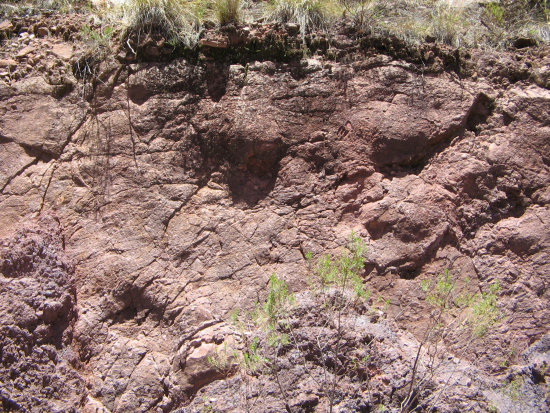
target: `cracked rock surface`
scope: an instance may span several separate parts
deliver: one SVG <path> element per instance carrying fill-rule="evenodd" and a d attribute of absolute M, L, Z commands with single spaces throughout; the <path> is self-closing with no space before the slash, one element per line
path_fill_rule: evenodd
<path fill-rule="evenodd" d="M 100 82 L 90 84 L 67 73 L 66 84 L 77 85 L 61 96 L 37 72 L 0 87 L 0 254 L 1 321 L 0 392 L 4 408 L 37 411 L 93 411 L 136 412 L 201 411 L 207 398 L 218 411 L 243 411 L 240 375 L 220 376 L 207 360 L 221 345 L 234 342 L 234 327 L 226 322 L 229 311 L 264 297 L 268 278 L 273 272 L 286 279 L 295 292 L 307 288 L 308 270 L 304 255 L 338 251 L 352 229 L 368 243 L 364 278 L 368 288 L 388 302 L 380 324 L 367 317 L 348 339 L 350 348 L 376 336 L 377 358 L 369 369 L 371 389 L 350 381 L 338 411 L 369 411 L 379 404 L 397 407 L 430 312 L 420 292 L 420 280 L 435 277 L 447 267 L 456 278 L 470 278 L 479 292 L 500 281 L 499 308 L 506 319 L 458 360 L 464 382 L 445 397 L 442 412 L 458 407 L 485 412 L 490 404 L 504 411 L 547 411 L 550 256 L 550 90 L 529 80 L 507 81 L 495 65 L 484 64 L 474 78 L 445 70 L 426 73 L 405 59 L 370 50 L 337 63 L 318 56 L 301 62 L 264 61 L 229 63 L 223 59 L 205 63 L 178 58 L 169 61 L 122 64 L 108 60 L 99 65 Z M 303 371 L 289 366 L 288 379 L 296 385 L 291 396 L 296 409 L 324 409 L 326 399 L 309 388 Z M 283 411 L 270 389 L 265 404 L 253 406 L 252 411 Z M 513 398 L 504 389 L 516 376 L 522 379 L 521 397 Z"/>

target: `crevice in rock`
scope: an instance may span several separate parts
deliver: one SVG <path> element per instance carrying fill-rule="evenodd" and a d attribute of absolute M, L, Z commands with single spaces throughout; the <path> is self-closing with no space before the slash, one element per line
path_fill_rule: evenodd
<path fill-rule="evenodd" d="M 5 412 L 11 412 L 24 411 L 24 410 L 18 403 L 11 399 L 9 395 L 2 392 L 1 397 L 0 395 L 2 402 L 2 411 Z"/>
<path fill-rule="evenodd" d="M 176 347 L 178 352 L 184 344 L 195 337 L 198 333 L 214 325 L 222 323 L 223 321 L 219 319 L 211 319 L 203 322 L 184 336 L 179 339 Z"/>
<path fill-rule="evenodd" d="M 53 168 L 48 179 L 47 183 L 42 196 L 40 205 L 38 213 L 39 214 L 41 213 L 44 207 L 45 202 L 47 194 L 48 191 L 53 177 L 57 168 L 57 163 L 54 163 Z"/>
<path fill-rule="evenodd" d="M 246 204 L 249 208 L 255 205 L 261 200 L 265 198 L 274 188 L 277 174 L 276 170 L 262 178 L 249 173 L 237 170 L 233 170 L 228 173 L 227 179 L 231 197 L 234 203 L 239 204 Z"/>
<path fill-rule="evenodd" d="M 172 212 L 163 223 L 165 226 L 164 225 L 163 236 L 161 237 L 164 237 L 168 228 L 169 224 L 174 217 L 179 213 L 186 204 L 186 202 L 182 202 L 179 206 L 172 211 Z"/>
<path fill-rule="evenodd" d="M 226 92 L 229 75 L 229 65 L 223 63 L 217 62 L 208 62 L 206 65 L 206 73 L 205 78 L 207 85 L 208 96 L 215 102 L 219 102 Z"/>
<path fill-rule="evenodd" d="M 134 137 L 134 133 L 136 133 L 139 138 L 139 134 L 135 131 L 132 120 L 130 104 L 130 95 L 128 83 L 127 84 L 127 111 L 128 125 L 130 133 L 130 138 L 132 145 L 132 154 L 135 166 L 137 171 L 140 172 L 137 161 L 136 154 L 136 141 Z"/>
<path fill-rule="evenodd" d="M 425 265 L 433 261 L 439 251 L 449 245 L 453 246 L 458 248 L 459 242 L 454 231 L 447 229 L 443 234 L 435 238 L 430 244 L 423 246 L 421 254 L 412 254 L 393 261 L 386 265 L 381 265 L 373 261 L 368 261 L 365 268 L 376 269 L 378 274 L 384 274 L 390 271 L 395 271 L 400 278 L 410 280 L 414 279 L 421 274 Z"/>
<path fill-rule="evenodd" d="M 280 138 L 266 142 L 261 142 L 238 135 L 233 129 L 230 119 L 224 119 L 220 128 L 214 131 L 207 131 L 198 134 L 193 138 L 196 145 L 200 148 L 202 163 L 202 171 L 198 172 L 205 177 L 211 176 L 216 172 L 220 173 L 228 186 L 231 198 L 237 204 L 245 204 L 250 207 L 255 205 L 273 190 L 280 166 L 280 162 L 287 152 L 289 146 Z"/>
<path fill-rule="evenodd" d="M 493 114 L 494 106 L 494 101 L 489 98 L 488 96 L 481 92 L 476 98 L 469 111 L 466 117 L 465 126 L 467 130 L 474 132 L 476 136 L 479 135 L 480 130 L 479 129 L 479 125 L 486 123 L 488 118 Z"/>
<path fill-rule="evenodd" d="M 65 141 L 62 145 L 60 149 L 54 153 L 48 155 L 53 159 L 59 160 L 59 159 L 64 153 L 67 147 L 71 142 L 73 137 L 77 133 L 87 120 L 87 114 L 84 109 L 81 115 L 81 119 L 77 123 L 70 131 Z"/>
<path fill-rule="evenodd" d="M 14 174 L 10 177 L 8 179 L 6 183 L 0 189 L 0 193 L 4 193 L 4 191 L 10 184 L 13 180 L 19 176 L 20 176 L 30 167 L 37 164 L 39 160 L 39 159 L 35 158 L 35 159 L 25 165 L 21 168 Z"/>
<path fill-rule="evenodd" d="M 11 143 L 15 142 L 14 141 L 13 139 L 8 137 L 1 134 L 0 135 L 0 144 Z"/>

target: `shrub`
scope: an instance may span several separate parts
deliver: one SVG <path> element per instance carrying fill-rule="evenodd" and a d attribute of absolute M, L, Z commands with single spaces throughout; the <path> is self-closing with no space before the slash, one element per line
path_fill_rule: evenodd
<path fill-rule="evenodd" d="M 85 40 L 88 42 L 96 43 L 100 46 L 108 46 L 109 40 L 111 39 L 113 32 L 113 28 L 108 26 L 100 27 L 98 31 L 93 30 L 87 25 L 82 26 L 80 31 Z"/>
<path fill-rule="evenodd" d="M 357 296 L 354 298 L 369 299 L 369 293 L 364 290 L 361 274 L 365 264 L 364 255 L 366 251 L 366 247 L 363 241 L 352 232 L 348 240 L 347 251 L 334 258 L 327 254 L 320 257 L 314 267 L 314 272 L 317 277 L 318 285 L 317 287 L 313 281 L 313 289 L 320 288 L 322 292 L 326 294 L 327 290 L 334 287 L 339 288 L 342 295 L 350 289 Z M 311 263 L 312 258 L 311 254 L 307 254 L 306 257 Z"/>
<path fill-rule="evenodd" d="M 267 298 L 263 304 L 256 303 L 255 308 L 251 311 L 241 314 L 237 308 L 230 312 L 230 320 L 237 329 L 243 343 L 243 348 L 240 352 L 235 350 L 233 357 L 240 365 L 241 379 L 245 384 L 245 390 L 244 400 L 246 404 L 250 396 L 249 383 L 249 376 L 255 374 L 270 374 L 275 377 L 281 397 L 284 401 L 288 411 L 288 399 L 286 389 L 279 378 L 280 369 L 278 355 L 281 347 L 289 344 L 288 334 L 279 332 L 281 326 L 289 327 L 288 318 L 294 302 L 294 296 L 289 292 L 285 281 L 272 274 L 269 281 Z M 261 343 L 260 338 L 261 336 L 265 341 Z M 215 366 L 216 361 L 210 363 Z"/>
<path fill-rule="evenodd" d="M 78 78 L 83 80 L 83 90 L 82 95 L 84 98 L 85 92 L 85 83 L 90 80 L 95 81 L 99 63 L 108 56 L 112 52 L 110 48 L 110 43 L 113 33 L 113 28 L 109 26 L 101 26 L 95 30 L 87 25 L 81 27 L 80 33 L 82 38 L 86 44 L 86 49 L 84 54 L 77 60 L 73 64 L 73 74 Z"/>
<path fill-rule="evenodd" d="M 331 412 L 339 391 L 338 387 L 342 377 L 361 368 L 368 362 L 369 356 L 358 357 L 344 353 L 344 337 L 349 327 L 343 320 L 349 318 L 352 308 L 368 299 L 370 294 L 364 289 L 361 276 L 364 266 L 365 245 L 361 239 L 352 234 L 348 240 L 347 249 L 334 257 L 327 254 L 314 261 L 312 253 L 305 254 L 312 272 L 311 288 L 307 295 L 313 298 L 315 305 L 306 311 L 317 312 L 320 317 L 320 331 L 304 341 L 303 332 L 299 332 L 295 320 L 295 311 L 300 309 L 284 280 L 280 279 L 274 274 L 269 279 L 267 296 L 263 303 L 257 303 L 252 311 L 241 314 L 235 309 L 231 314 L 231 322 L 238 327 L 243 344 L 243 350 L 235 356 L 240 362 L 241 369 L 248 374 L 257 373 L 271 375 L 278 387 L 280 395 L 285 404 L 287 411 L 290 411 L 288 397 L 287 383 L 281 380 L 279 371 L 285 366 L 280 355 L 292 351 L 307 371 L 314 367 L 323 369 L 322 380 L 312 380 L 318 386 L 318 390 L 327 396 Z"/>
<path fill-rule="evenodd" d="M 373 337 L 350 343 L 350 331 L 365 320 L 365 313 L 382 314 L 368 305 L 370 294 L 364 287 L 362 278 L 365 264 L 364 256 L 366 247 L 362 240 L 351 233 L 346 248 L 336 255 L 325 254 L 316 259 L 308 252 L 306 257 L 310 270 L 310 289 L 296 296 L 290 292 L 287 283 L 274 274 L 270 277 L 265 301 L 257 302 L 251 311 L 241 313 L 237 310 L 231 311 L 231 321 L 237 327 L 242 343 L 241 350 L 234 353 L 232 359 L 239 362 L 245 396 L 243 400 L 262 397 L 262 389 L 250 390 L 250 376 L 270 375 L 287 410 L 291 411 L 289 397 L 289 380 L 281 371 L 289 368 L 289 360 L 300 365 L 309 377 L 318 394 L 326 397 L 327 411 L 331 413 L 352 381 L 368 380 Z M 444 270 L 434 281 L 424 279 L 420 286 L 430 310 L 430 320 L 419 344 L 410 374 L 404 384 L 404 392 L 400 412 L 408 412 L 420 403 L 429 411 L 435 410 L 447 386 L 433 392 L 429 390 L 436 375 L 446 374 L 449 383 L 456 369 L 445 345 L 452 339 L 455 345 L 460 341 L 459 347 L 454 349 L 454 356 L 461 357 L 500 319 L 497 304 L 498 283 L 492 284 L 485 293 L 468 293 L 469 278 L 461 288 L 448 270 Z M 217 354 L 209 361 L 220 370 L 229 368 L 226 352 Z M 391 302 L 384 300 L 384 312 Z"/>
<path fill-rule="evenodd" d="M 232 356 L 228 352 L 227 344 L 225 342 L 222 351 L 216 348 L 215 355 L 211 356 L 207 358 L 209 364 L 219 371 L 223 373 L 227 372 L 231 369 L 232 365 Z"/>
<path fill-rule="evenodd" d="M 472 308 L 472 314 L 470 319 L 470 323 L 472 327 L 473 334 L 478 337 L 485 335 L 491 325 L 495 324 L 500 319 L 500 313 L 497 307 L 497 294 L 500 289 L 499 283 L 498 282 L 489 286 L 489 292 L 480 294 L 477 299 Z"/>
<path fill-rule="evenodd" d="M 401 411 L 407 411 L 415 403 L 418 396 L 426 387 L 428 383 L 427 377 L 433 377 L 436 371 L 444 367 L 444 358 L 445 347 L 442 342 L 451 335 L 464 337 L 465 343 L 461 348 L 459 353 L 465 354 L 469 347 L 476 343 L 476 339 L 480 338 L 488 332 L 490 326 L 497 322 L 500 316 L 497 306 L 497 294 L 500 288 L 498 282 L 489 286 L 489 292 L 472 294 L 464 291 L 470 282 L 467 277 L 464 288 L 458 290 L 456 281 L 451 277 L 449 270 L 445 269 L 434 284 L 429 280 L 423 280 L 420 286 L 425 295 L 426 301 L 432 309 L 430 322 L 420 343 L 414 363 L 411 378 L 408 385 L 407 395 L 401 405 Z M 445 388 L 425 399 L 424 404 L 428 406 L 436 401 Z M 423 350 L 429 355 L 427 364 L 423 366 L 424 370 L 420 375 L 420 359 Z"/>
<path fill-rule="evenodd" d="M 485 8 L 487 12 L 494 20 L 499 25 L 503 23 L 504 9 L 499 3 L 493 2 L 491 2 L 486 4 Z"/>
<path fill-rule="evenodd" d="M 18 0 L 8 0 L 0 3 L 0 17 L 8 18 L 15 15 L 16 16 L 39 14 L 44 12 L 55 11 L 62 13 L 67 13 L 79 10 L 88 6 L 88 2 L 83 0 L 34 0 L 26 2 Z"/>
<path fill-rule="evenodd" d="M 395 36 L 409 43 L 417 44 L 425 41 L 427 37 L 457 47 L 481 47 L 486 48 L 505 47 L 518 38 L 526 38 L 541 42 L 550 42 L 550 17 L 549 0 L 504 0 L 485 3 L 466 3 L 462 5 L 453 4 L 446 0 L 339 0 L 345 9 L 345 15 L 350 17 L 356 29 L 361 33 L 371 33 L 384 36 Z"/>

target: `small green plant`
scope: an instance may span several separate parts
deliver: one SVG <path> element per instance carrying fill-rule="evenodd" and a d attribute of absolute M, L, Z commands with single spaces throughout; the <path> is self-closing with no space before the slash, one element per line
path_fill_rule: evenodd
<path fill-rule="evenodd" d="M 342 355 L 343 337 L 345 333 L 345 326 L 343 320 L 344 315 L 348 313 L 352 307 L 368 301 L 370 293 L 364 286 L 362 276 L 365 265 L 365 258 L 366 246 L 362 239 L 352 232 L 348 238 L 346 249 L 333 258 L 328 254 L 322 255 L 317 261 L 316 265 L 311 264 L 312 254 L 306 254 L 306 258 L 313 269 L 316 279 L 311 283 L 313 295 L 320 301 L 325 319 L 334 321 L 335 339 L 330 343 L 323 337 L 319 337 L 315 340 L 322 358 L 321 365 L 325 366 L 325 380 L 321 385 L 323 391 L 327 394 L 329 402 L 329 412 L 332 412 L 338 392 L 338 384 L 342 376 L 358 369 L 358 360 L 353 357 L 330 368 L 328 360 L 340 360 Z M 361 361 L 368 361 L 368 354 Z"/>
<path fill-rule="evenodd" d="M 259 337 L 254 337 L 246 350 L 242 353 L 242 366 L 247 372 L 254 373 L 263 368 L 269 361 L 266 357 L 262 356 L 260 352 L 259 341 Z"/>
<path fill-rule="evenodd" d="M 470 338 L 479 338 L 486 334 L 490 326 L 499 320 L 499 312 L 497 306 L 497 294 L 500 288 L 498 282 L 490 285 L 488 293 L 474 294 L 464 291 L 469 284 L 469 278 L 465 278 L 465 286 L 459 289 L 456 281 L 451 276 L 449 270 L 445 269 L 438 277 L 434 284 L 431 280 L 421 280 L 420 287 L 425 294 L 426 301 L 432 309 L 430 323 L 419 346 L 413 368 L 412 376 L 408 389 L 408 394 L 401 404 L 401 412 L 406 412 L 414 402 L 419 392 L 425 384 L 425 378 L 433 374 L 441 365 L 435 360 L 442 355 L 438 353 L 445 347 L 441 344 L 449 334 L 462 332 L 466 335 L 468 342 L 463 351 L 475 341 Z M 420 357 L 423 348 L 428 348 L 427 352 L 432 354 L 426 367 L 428 373 L 424 373 L 422 378 L 417 377 Z M 432 398 L 436 400 L 437 396 Z"/>
<path fill-rule="evenodd" d="M 367 248 L 361 238 L 352 233 L 348 240 L 348 252 L 342 254 L 334 259 L 328 254 L 323 255 L 318 259 L 315 271 L 319 281 L 321 290 L 325 291 L 329 288 L 340 287 L 342 291 L 351 290 L 357 299 L 366 300 L 370 297 L 370 292 L 364 289 L 363 281 L 361 277 L 361 273 L 365 265 L 364 254 Z"/>
<path fill-rule="evenodd" d="M 344 8 L 346 16 L 350 16 L 353 22 L 354 27 L 361 33 L 370 31 L 372 27 L 376 24 L 376 20 L 379 16 L 379 13 L 377 13 L 376 2 L 375 0 L 362 0 L 358 1 L 350 0 L 340 0 Z"/>
<path fill-rule="evenodd" d="M 286 316 L 290 306 L 295 302 L 294 295 L 288 292 L 288 287 L 285 281 L 277 278 L 275 274 L 272 274 L 269 281 L 269 290 L 267 298 L 263 306 L 263 312 L 267 318 L 269 330 L 274 330 L 277 328 L 277 324 L 279 320 Z"/>
<path fill-rule="evenodd" d="M 243 351 L 237 353 L 234 357 L 241 360 L 241 369 L 251 374 L 269 374 L 274 377 L 287 411 L 292 411 L 288 404 L 287 386 L 278 375 L 283 365 L 280 355 L 292 350 L 307 370 L 312 367 L 324 369 L 323 380 L 313 381 L 329 399 L 329 413 L 333 409 L 338 392 L 337 386 L 344 375 L 356 376 L 365 370 L 370 357 L 368 353 L 343 356 L 344 338 L 347 326 L 344 321 L 354 306 L 367 300 L 370 294 L 364 287 L 361 276 L 364 268 L 364 255 L 366 248 L 362 240 L 352 233 L 348 240 L 346 249 L 336 256 L 325 254 L 315 261 L 312 253 L 304 253 L 312 273 L 311 290 L 307 295 L 315 301 L 314 310 L 322 327 L 320 331 L 326 331 L 328 335 L 322 333 L 308 340 L 308 345 L 304 346 L 304 338 L 296 334 L 293 316 L 296 306 L 296 297 L 290 291 L 287 283 L 274 274 L 270 277 L 265 301 L 256 304 L 252 310 L 244 313 L 234 310 L 230 312 L 231 322 L 239 328 L 244 342 Z M 308 355 L 304 353 L 306 347 L 310 347 Z M 337 360 L 336 364 L 329 360 Z"/>
<path fill-rule="evenodd" d="M 487 331 L 489 327 L 498 321 L 500 313 L 497 307 L 497 294 L 501 287 L 498 282 L 491 284 L 487 293 L 470 294 L 466 292 L 460 292 L 456 291 L 456 283 L 451 278 L 448 269 L 446 269 L 438 278 L 436 283 L 433 287 L 430 280 L 421 280 L 421 288 L 426 294 L 426 300 L 431 306 L 443 311 L 449 310 L 453 307 L 463 310 L 469 310 L 471 314 L 468 319 L 473 334 L 477 337 L 482 337 Z M 466 277 L 466 285 L 470 282 Z"/>
<path fill-rule="evenodd" d="M 435 285 L 432 289 L 431 280 L 421 280 L 421 288 L 426 294 L 426 301 L 431 305 L 441 310 L 447 309 L 451 303 L 449 300 L 449 295 L 453 290 L 456 284 L 451 279 L 448 269 L 445 269 L 443 273 L 439 276 Z"/>
<path fill-rule="evenodd" d="M 205 396 L 202 397 L 203 403 L 203 404 L 201 408 L 201 413 L 213 413 L 214 411 L 213 407 L 212 406 L 209 402 L 207 397 Z"/>
<path fill-rule="evenodd" d="M 521 377 L 517 377 L 512 380 L 504 387 L 503 392 L 504 394 L 514 401 L 516 401 L 519 399 L 521 387 L 523 386 L 523 380 Z"/>
<path fill-rule="evenodd" d="M 473 305 L 470 321 L 474 335 L 478 337 L 485 335 L 489 327 L 496 323 L 500 317 L 500 313 L 497 306 L 497 294 L 500 289 L 500 284 L 497 282 L 490 285 L 488 293 L 481 293 L 477 301 Z"/>
<path fill-rule="evenodd" d="M 485 5 L 485 9 L 489 16 L 500 26 L 503 22 L 503 18 L 505 10 L 503 6 L 497 2 L 490 2 Z"/>
<path fill-rule="evenodd" d="M 245 342 L 244 350 L 234 352 L 234 358 L 240 360 L 241 370 L 249 374 L 264 373 L 272 374 L 275 378 L 282 398 L 286 404 L 287 396 L 286 389 L 279 379 L 278 373 L 279 369 L 278 349 L 290 343 L 288 334 L 280 330 L 289 328 L 289 316 L 295 301 L 294 296 L 289 290 L 285 281 L 272 274 L 268 284 L 268 292 L 265 302 L 256 304 L 253 310 L 242 314 L 236 309 L 230 312 L 231 322 L 239 328 L 241 336 Z M 256 330 L 265 340 L 263 344 L 258 335 L 253 335 L 252 340 L 248 339 L 251 330 Z"/>
<path fill-rule="evenodd" d="M 439 2 L 432 8 L 430 30 L 435 38 L 441 42 L 455 46 L 460 46 L 462 37 L 461 34 L 461 30 L 465 25 L 464 17 L 462 10 L 451 6 L 446 2 Z"/>
<path fill-rule="evenodd" d="M 287 333 L 281 331 L 281 328 L 286 328 L 288 325 L 290 313 L 295 302 L 295 298 L 293 294 L 288 291 L 288 287 L 285 281 L 272 274 L 269 280 L 268 289 L 268 294 L 265 301 L 262 305 L 256 304 L 256 308 L 252 311 L 251 316 L 253 321 L 256 326 L 266 332 L 266 337 L 267 343 L 270 347 L 275 348 L 289 344 L 289 338 Z"/>
<path fill-rule="evenodd" d="M 95 42 L 102 46 L 107 45 L 113 34 L 113 28 L 108 26 L 104 27 L 100 27 L 99 31 L 96 31 L 90 28 L 88 25 L 83 25 L 80 30 L 84 38 L 90 41 Z"/>
<path fill-rule="evenodd" d="M 220 372 L 226 373 L 230 369 L 231 365 L 231 357 L 228 352 L 227 345 L 225 342 L 224 345 L 223 350 L 216 349 L 214 356 L 208 356 L 207 360 L 210 365 Z"/>

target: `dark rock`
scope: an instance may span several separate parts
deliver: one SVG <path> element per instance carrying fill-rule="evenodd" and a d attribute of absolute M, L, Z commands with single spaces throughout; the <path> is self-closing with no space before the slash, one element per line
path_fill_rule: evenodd
<path fill-rule="evenodd" d="M 537 44 L 536 40 L 535 40 L 531 38 L 520 38 L 522 37 L 515 39 L 513 42 L 514 47 L 519 49 L 529 47 L 536 46 Z"/>

